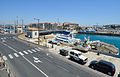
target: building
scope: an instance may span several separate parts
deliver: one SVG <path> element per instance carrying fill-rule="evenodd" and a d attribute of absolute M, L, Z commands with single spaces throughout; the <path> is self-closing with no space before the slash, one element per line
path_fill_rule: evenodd
<path fill-rule="evenodd" d="M 57 30 L 63 30 L 63 25 L 57 25 Z"/>
<path fill-rule="evenodd" d="M 15 29 L 15 33 L 23 33 L 23 26 L 16 26 Z"/>
<path fill-rule="evenodd" d="M 39 23 L 39 29 L 44 30 L 56 30 L 57 29 L 57 25 L 59 25 L 59 23 L 52 23 L 47 22 L 43 23 Z M 28 24 L 24 27 L 27 28 L 38 28 L 38 23 L 30 23 L 32 24 Z"/>
<path fill-rule="evenodd" d="M 38 28 L 28 28 L 27 31 L 27 37 L 32 38 L 38 38 L 38 34 L 39 36 L 38 32 Z"/>
<path fill-rule="evenodd" d="M 15 25 L 11 25 L 10 28 L 10 33 L 15 33 L 15 28 L 16 26 Z"/>
<path fill-rule="evenodd" d="M 70 29 L 74 29 L 74 28 L 79 26 L 79 24 L 75 23 L 64 22 L 63 25 L 65 28 Z"/>

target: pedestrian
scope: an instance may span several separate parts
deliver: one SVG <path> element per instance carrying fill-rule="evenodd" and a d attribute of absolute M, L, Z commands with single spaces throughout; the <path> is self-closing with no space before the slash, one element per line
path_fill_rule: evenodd
<path fill-rule="evenodd" d="M 99 52 L 98 50 L 97 55 L 100 55 L 100 51 Z"/>

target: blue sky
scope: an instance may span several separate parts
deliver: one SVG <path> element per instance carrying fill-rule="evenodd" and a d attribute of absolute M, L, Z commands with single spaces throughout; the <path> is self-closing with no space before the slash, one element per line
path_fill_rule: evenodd
<path fill-rule="evenodd" d="M 16 20 L 16 16 L 18 16 L 19 22 L 20 23 L 21 23 L 21 19 L 24 19 L 24 23 L 26 24 L 34 22 L 38 22 L 34 20 L 34 18 L 38 18 L 42 19 L 39 21 L 44 22 L 57 22 L 59 18 L 60 23 L 61 22 L 68 22 L 79 23 L 79 24 L 84 26 L 87 25 L 93 25 L 97 23 L 101 25 L 106 24 L 120 24 L 120 0 L 0 0 L 0 24 L 14 23 Z"/>

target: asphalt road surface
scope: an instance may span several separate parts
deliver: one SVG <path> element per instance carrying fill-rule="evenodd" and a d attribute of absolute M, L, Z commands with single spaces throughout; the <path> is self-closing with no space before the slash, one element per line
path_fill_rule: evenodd
<path fill-rule="evenodd" d="M 42 50 L 38 48 L 34 47 L 32 47 L 24 43 L 14 39 L 13 37 L 17 35 L 7 34 L 6 35 L 0 34 L 0 52 L 1 52 L 4 59 L 8 64 L 8 65 L 10 68 L 11 72 L 14 76 L 15 77 L 104 77 L 105 75 L 101 73 L 95 71 L 91 69 L 86 69 L 84 65 L 77 66 L 68 62 L 66 62 L 63 60 L 53 55 L 48 55 L 45 51 L 44 53 L 44 49 Z"/>

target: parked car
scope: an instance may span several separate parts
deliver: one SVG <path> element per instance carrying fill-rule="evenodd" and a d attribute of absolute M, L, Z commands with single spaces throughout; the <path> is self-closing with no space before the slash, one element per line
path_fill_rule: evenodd
<path fill-rule="evenodd" d="M 102 60 L 98 61 L 92 61 L 89 66 L 91 68 L 98 70 L 107 74 L 111 76 L 113 76 L 116 70 L 114 64 L 113 64 L 110 62 Z"/>
<path fill-rule="evenodd" d="M 87 57 L 83 56 L 81 52 L 76 50 L 70 50 L 69 53 L 70 51 L 69 57 L 70 55 L 70 59 L 72 59 L 83 64 L 87 63 L 88 59 Z"/>
<path fill-rule="evenodd" d="M 60 49 L 60 54 L 64 56 L 68 56 L 69 51 L 62 49 Z"/>
<path fill-rule="evenodd" d="M 60 42 L 52 39 L 48 39 L 48 43 L 59 45 L 60 45 Z"/>

